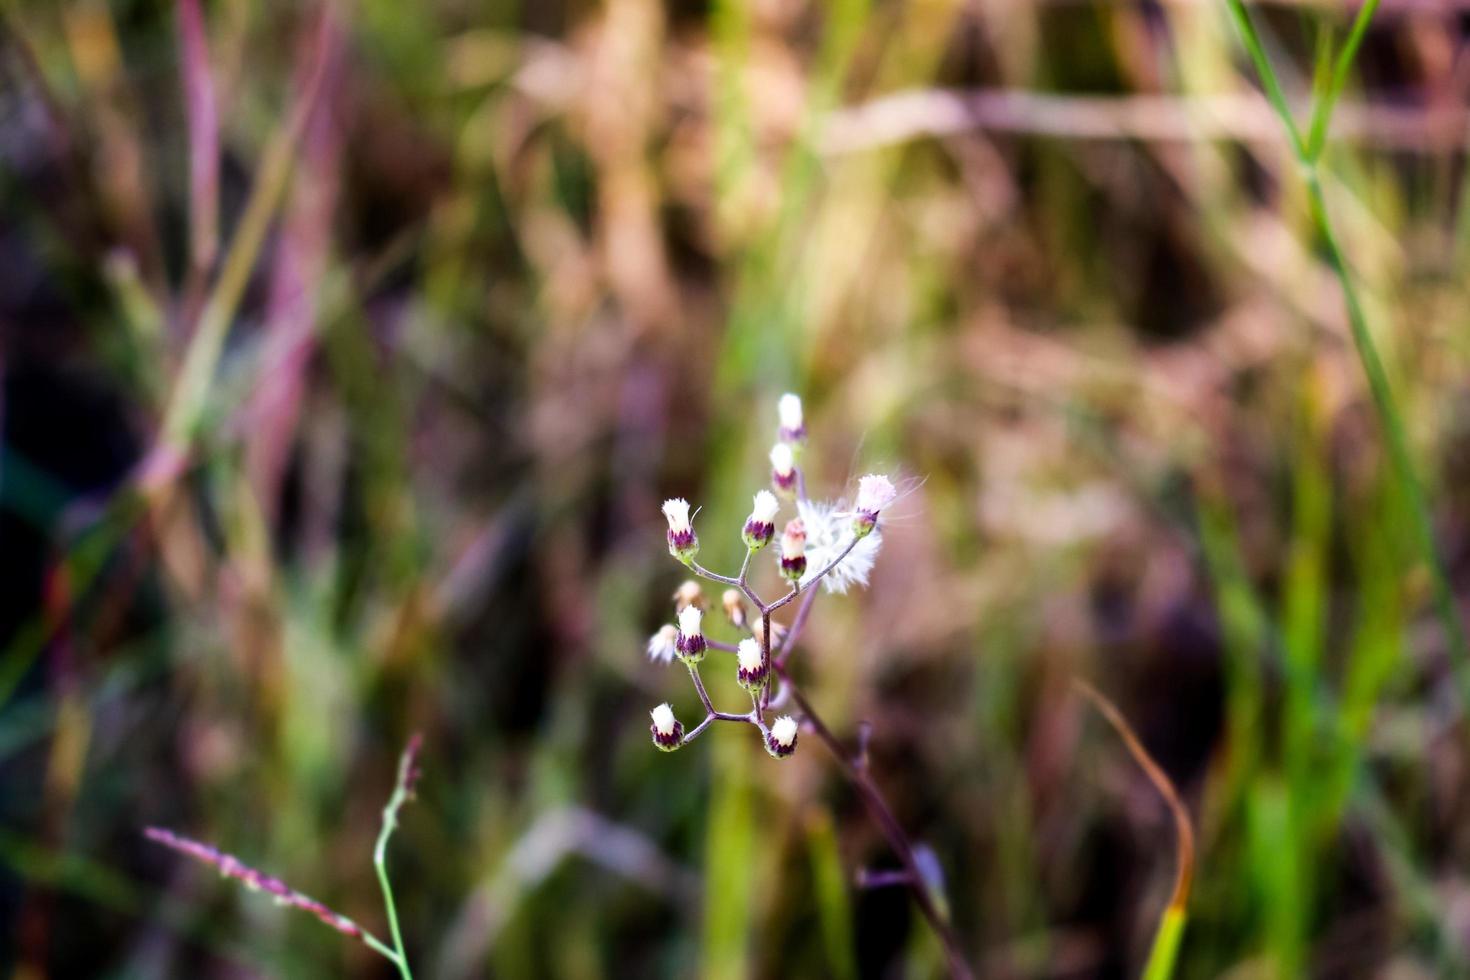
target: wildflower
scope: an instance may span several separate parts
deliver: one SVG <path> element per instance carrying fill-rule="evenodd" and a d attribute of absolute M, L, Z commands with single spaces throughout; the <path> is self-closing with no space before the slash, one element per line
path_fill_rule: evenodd
<path fill-rule="evenodd" d="M 796 478 L 794 455 L 789 444 L 781 442 L 774 445 L 770 452 L 770 460 L 772 467 L 772 484 L 778 492 L 786 496 L 791 496 L 795 488 Z"/>
<path fill-rule="evenodd" d="M 774 532 L 774 519 L 779 509 L 779 504 L 775 496 L 767 490 L 760 490 L 754 495 L 752 511 L 744 525 L 742 536 L 745 544 L 750 551 L 757 551 L 770 542 Z"/>
<path fill-rule="evenodd" d="M 688 605 L 679 613 L 679 628 L 676 640 L 676 648 L 680 659 L 689 664 L 697 663 L 703 660 L 708 648 L 701 627 L 702 613 L 698 606 Z"/>
<path fill-rule="evenodd" d="M 804 522 L 798 517 L 788 522 L 783 532 L 780 548 L 780 569 L 782 576 L 793 582 L 799 581 L 807 569 L 807 559 L 805 554 L 806 532 Z"/>
<path fill-rule="evenodd" d="M 828 592 L 842 594 L 854 586 L 867 587 L 870 572 L 883 543 L 882 531 L 859 537 L 851 549 L 851 513 L 842 500 L 832 501 L 803 501 L 798 503 L 798 511 L 807 532 L 805 552 L 808 560 L 809 578 L 828 566 L 846 551 L 846 556 L 820 579 Z"/>
<path fill-rule="evenodd" d="M 647 653 L 650 660 L 657 662 L 668 663 L 672 661 L 677 652 L 677 640 L 679 633 L 677 628 L 670 624 L 666 624 L 650 637 L 647 646 Z"/>
<path fill-rule="evenodd" d="M 675 606 L 676 612 L 682 612 L 684 608 L 692 605 L 696 606 L 702 611 L 707 610 L 707 603 L 700 585 L 697 581 L 691 579 L 682 583 L 672 596 Z"/>
<path fill-rule="evenodd" d="M 765 684 L 768 674 L 768 669 L 759 643 L 754 638 L 746 638 L 741 640 L 737 648 L 738 680 L 740 686 L 753 693 L 758 692 Z"/>
<path fill-rule="evenodd" d="M 780 716 L 771 726 L 766 741 L 768 752 L 776 758 L 785 758 L 794 753 L 797 741 L 798 726 L 795 720 L 790 716 Z"/>
<path fill-rule="evenodd" d="M 725 613 L 730 623 L 739 629 L 745 629 L 749 620 L 742 594 L 736 589 L 731 588 L 724 591 L 722 598 L 722 602 Z"/>
<path fill-rule="evenodd" d="M 894 486 L 886 476 L 878 474 L 870 474 L 861 478 L 855 506 L 852 528 L 855 534 L 861 538 L 870 533 L 876 526 L 879 512 L 893 500 L 896 494 Z"/>
<path fill-rule="evenodd" d="M 654 744 L 663 751 L 673 751 L 679 747 L 683 736 L 683 726 L 677 719 L 668 703 L 662 703 L 651 711 L 652 722 L 650 729 Z"/>
<path fill-rule="evenodd" d="M 779 438 L 783 443 L 798 446 L 805 440 L 806 430 L 804 423 L 802 403 L 800 397 L 792 393 L 787 393 L 781 397 L 778 403 L 779 429 Z"/>
<path fill-rule="evenodd" d="M 667 539 L 670 552 L 676 559 L 687 564 L 692 561 L 698 550 L 698 541 L 690 521 L 689 504 L 683 497 L 665 500 L 662 509 L 668 523 Z"/>

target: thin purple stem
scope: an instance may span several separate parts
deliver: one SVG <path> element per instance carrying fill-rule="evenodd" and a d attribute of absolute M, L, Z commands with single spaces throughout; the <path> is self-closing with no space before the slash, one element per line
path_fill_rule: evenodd
<path fill-rule="evenodd" d="M 686 664 L 696 691 L 706 711 L 706 717 L 697 725 L 686 733 L 679 744 L 687 744 L 700 734 L 714 721 L 753 722 L 752 713 L 743 713 L 723 712 L 715 709 L 696 666 L 692 664 Z"/>
<path fill-rule="evenodd" d="M 696 574 L 707 579 L 738 589 L 752 602 L 759 608 L 763 606 L 762 600 L 748 585 L 745 579 L 752 554 L 748 549 L 742 566 L 741 577 L 735 578 L 718 574 L 705 568 L 691 559 L 688 563 L 688 567 Z"/>
<path fill-rule="evenodd" d="M 753 723 L 749 715 L 712 711 L 697 725 L 692 729 L 688 730 L 680 742 L 681 745 L 689 743 L 693 740 L 714 722 L 719 721 Z"/>
<path fill-rule="evenodd" d="M 696 574 L 708 579 L 728 586 L 740 588 L 742 584 L 739 579 L 726 576 L 710 571 L 691 559 L 687 564 Z"/>
<path fill-rule="evenodd" d="M 771 625 L 769 612 L 762 612 L 762 632 L 761 647 L 763 668 L 767 679 L 771 676 L 772 661 L 771 650 Z M 769 707 L 771 686 L 768 682 L 761 691 L 760 704 L 762 709 Z"/>
<path fill-rule="evenodd" d="M 870 871 L 865 869 L 860 869 L 856 877 L 856 886 L 865 889 L 876 889 L 897 886 L 910 887 L 913 882 L 908 872 L 900 870 Z"/>
<path fill-rule="evenodd" d="M 794 588 L 780 599 L 762 609 L 763 614 L 768 614 L 786 605 L 796 598 L 804 589 L 810 591 L 834 568 L 845 559 L 861 539 L 855 536 L 844 549 L 826 566 L 818 572 L 807 582 Z"/>
<path fill-rule="evenodd" d="M 787 681 L 789 691 L 812 729 L 827 747 L 848 779 L 858 791 L 869 811 L 903 866 L 909 888 L 922 913 L 944 946 L 948 960 L 951 976 L 965 980 L 972 980 L 973 975 L 965 959 L 957 937 L 948 921 L 941 912 L 919 869 L 914 849 L 878 786 L 873 781 L 867 766 L 865 750 L 857 759 L 849 758 L 838 740 L 822 721 L 802 694 L 782 673 L 782 678 Z"/>
<path fill-rule="evenodd" d="M 780 646 L 779 653 L 775 662 L 778 667 L 785 667 L 798 637 L 805 625 L 818 592 L 814 590 L 808 590 L 789 629 Z"/>
<path fill-rule="evenodd" d="M 696 691 L 703 705 L 708 713 L 715 715 L 716 711 L 706 690 L 696 664 L 686 664 Z"/>

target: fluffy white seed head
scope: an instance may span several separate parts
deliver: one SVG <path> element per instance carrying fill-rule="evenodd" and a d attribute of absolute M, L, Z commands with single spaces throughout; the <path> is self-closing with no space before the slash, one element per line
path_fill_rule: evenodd
<path fill-rule="evenodd" d="M 666 663 L 671 662 L 676 654 L 676 643 L 678 631 L 673 625 L 664 625 L 660 630 L 651 636 L 648 642 L 647 651 L 650 660 Z"/>
<path fill-rule="evenodd" d="M 662 736 L 671 736 L 675 729 L 676 719 L 669 703 L 661 703 L 650 712 L 654 728 Z"/>
<path fill-rule="evenodd" d="M 798 728 L 797 722 L 790 716 L 781 716 L 771 725 L 770 732 L 772 738 L 779 746 L 788 747 L 792 745 L 796 739 Z"/>
<path fill-rule="evenodd" d="M 760 490 L 754 495 L 753 508 L 750 516 L 750 520 L 764 524 L 772 524 L 779 510 L 779 503 L 774 494 L 767 490 Z"/>
<path fill-rule="evenodd" d="M 790 476 L 794 469 L 794 458 L 790 446 L 785 443 L 776 443 L 770 451 L 770 461 L 774 472 L 782 477 Z"/>
<path fill-rule="evenodd" d="M 689 605 L 680 611 L 678 618 L 679 622 L 679 632 L 686 637 L 692 637 L 701 635 L 702 611 L 696 605 Z"/>
<path fill-rule="evenodd" d="M 896 495 L 896 489 L 887 476 L 879 474 L 869 474 L 860 479 L 855 508 L 858 513 L 877 514 L 892 502 Z"/>
<path fill-rule="evenodd" d="M 674 498 L 665 501 L 662 506 L 662 511 L 668 522 L 669 531 L 676 534 L 685 532 L 690 529 L 690 506 L 687 500 L 680 498 Z"/>
<path fill-rule="evenodd" d="M 804 421 L 802 403 L 800 397 L 793 393 L 787 393 L 780 398 L 778 404 L 778 412 L 780 427 L 784 430 L 796 432 L 802 429 Z"/>
<path fill-rule="evenodd" d="M 738 643 L 737 654 L 739 668 L 751 673 L 758 671 L 762 665 L 762 656 L 759 643 L 754 638 L 745 638 Z"/>
<path fill-rule="evenodd" d="M 822 588 L 831 593 L 844 593 L 854 586 L 865 587 L 882 545 L 882 532 L 877 529 L 859 539 L 850 551 L 846 549 L 852 542 L 852 512 L 843 501 L 798 501 L 796 508 L 806 531 L 805 554 L 809 565 L 802 586 L 807 585 L 816 572 L 827 567 L 842 554 L 847 553 L 821 580 Z"/>

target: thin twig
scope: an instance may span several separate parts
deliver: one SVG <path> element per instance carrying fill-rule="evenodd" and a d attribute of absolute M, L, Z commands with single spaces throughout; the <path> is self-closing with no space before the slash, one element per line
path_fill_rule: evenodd
<path fill-rule="evenodd" d="M 828 748 L 844 774 L 858 791 L 867 808 L 902 864 L 909 881 L 909 888 L 922 913 L 940 940 L 945 950 L 951 975 L 966 980 L 973 976 L 952 926 L 940 909 L 920 870 L 913 847 L 882 793 L 873 780 L 865 764 L 860 766 L 846 754 L 841 744 L 816 713 L 804 696 L 784 675 L 791 695 L 811 728 Z"/>
<path fill-rule="evenodd" d="M 804 590 L 811 590 L 829 573 L 841 562 L 845 559 L 861 539 L 854 535 L 845 548 L 826 566 L 806 581 L 793 589 L 784 596 L 763 609 L 763 613 L 768 614 L 784 606 L 794 600 Z"/>
<path fill-rule="evenodd" d="M 808 590 L 780 646 L 779 653 L 775 661 L 778 666 L 784 667 L 788 661 L 796 642 L 797 638 L 803 630 L 818 592 L 817 590 Z"/>

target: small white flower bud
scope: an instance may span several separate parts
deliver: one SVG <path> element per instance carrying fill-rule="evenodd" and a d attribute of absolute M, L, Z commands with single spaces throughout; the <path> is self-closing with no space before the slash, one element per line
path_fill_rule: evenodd
<path fill-rule="evenodd" d="M 701 611 L 707 609 L 707 603 L 700 584 L 693 579 L 684 581 L 675 591 L 672 596 L 675 606 L 676 612 L 681 612 L 687 607 L 691 605 L 697 606 Z"/>
<path fill-rule="evenodd" d="M 766 683 L 768 672 L 760 645 L 754 638 L 746 638 L 741 640 L 737 648 L 738 680 L 740 686 L 753 693 L 759 691 Z"/>
<path fill-rule="evenodd" d="M 780 571 L 783 577 L 793 582 L 799 581 L 806 571 L 807 561 L 805 554 L 806 530 L 803 521 L 799 518 L 795 518 L 787 523 L 783 531 L 780 547 Z"/>
<path fill-rule="evenodd" d="M 667 663 L 671 662 L 677 652 L 677 645 L 678 631 L 676 627 L 666 624 L 650 637 L 647 647 L 647 652 L 650 659 L 657 662 Z"/>
<path fill-rule="evenodd" d="M 797 744 L 798 730 L 797 722 L 790 716 L 781 716 L 775 720 L 771 726 L 766 740 L 768 752 L 776 758 L 785 758 L 794 753 Z"/>
<path fill-rule="evenodd" d="M 804 422 L 802 403 L 800 397 L 793 393 L 787 393 L 781 397 L 778 403 L 779 429 L 779 437 L 783 443 L 798 444 L 804 440 L 806 433 Z"/>
<path fill-rule="evenodd" d="M 742 537 L 748 549 L 752 552 L 764 547 L 771 539 L 774 533 L 774 519 L 779 510 L 779 503 L 774 495 L 768 490 L 760 490 L 754 495 L 752 511 L 743 528 Z"/>
<path fill-rule="evenodd" d="M 886 475 L 870 474 L 861 478 L 854 511 L 853 530 L 858 537 L 864 537 L 873 530 L 877 523 L 878 515 L 896 497 L 896 490 Z"/>
<path fill-rule="evenodd" d="M 707 649 L 707 644 L 702 632 L 702 612 L 697 605 L 688 605 L 679 614 L 679 627 L 676 645 L 678 656 L 687 663 L 698 663 L 704 659 Z"/>
<path fill-rule="evenodd" d="M 727 617 L 731 624 L 740 629 L 745 629 L 749 620 L 742 594 L 736 589 L 731 588 L 724 591 L 722 598 L 723 607 Z"/>
<path fill-rule="evenodd" d="M 692 561 L 698 550 L 698 542 L 690 520 L 690 504 L 682 498 L 674 498 L 665 501 L 662 510 L 668 522 L 667 540 L 671 554 L 679 560 L 687 564 Z"/>
<path fill-rule="evenodd" d="M 783 495 L 789 496 L 793 493 L 796 483 L 796 477 L 794 457 L 790 445 L 782 442 L 774 445 L 770 452 L 770 460 L 772 467 L 772 482 L 775 489 Z"/>
<path fill-rule="evenodd" d="M 669 704 L 663 703 L 654 708 L 651 712 L 652 723 L 650 729 L 654 744 L 663 751 L 672 751 L 678 748 L 683 736 L 683 726 L 676 718 Z"/>

